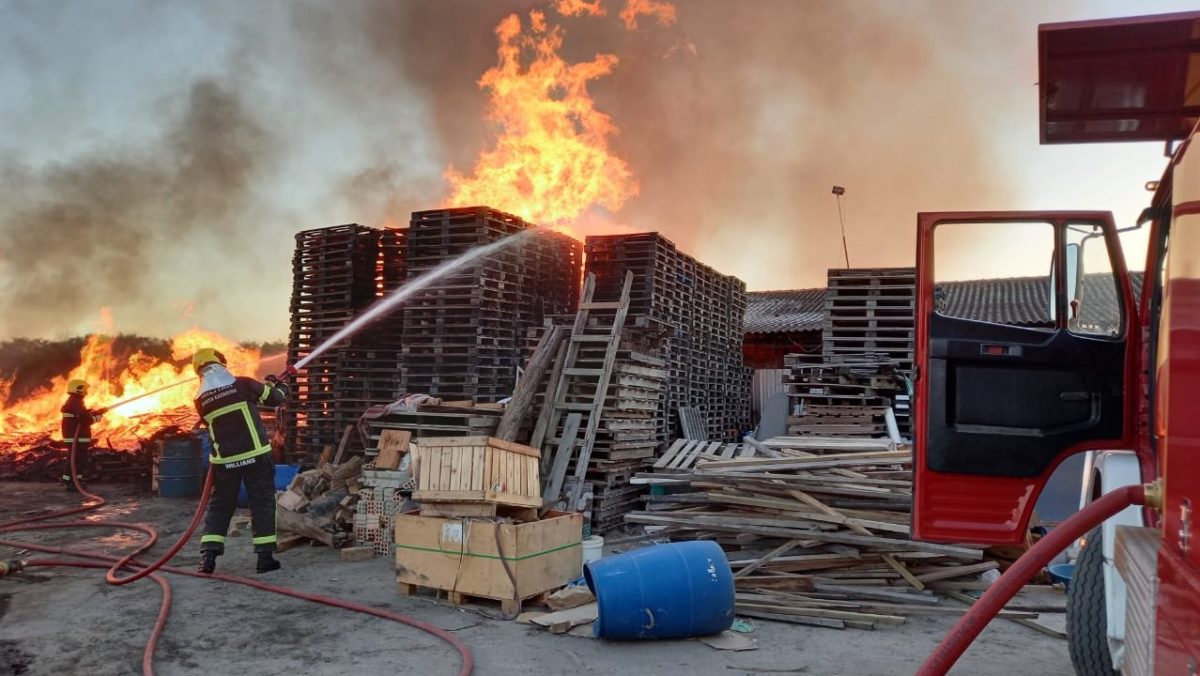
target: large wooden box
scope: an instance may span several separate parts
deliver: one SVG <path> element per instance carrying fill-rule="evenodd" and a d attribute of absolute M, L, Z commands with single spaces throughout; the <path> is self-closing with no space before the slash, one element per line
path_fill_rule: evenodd
<path fill-rule="evenodd" d="M 489 437 L 432 438 L 420 440 L 417 449 L 418 458 L 417 485 L 412 497 L 418 502 L 443 502 L 460 503 L 483 502 L 529 508 L 542 506 L 539 469 L 540 451 L 530 447 Z"/>
<path fill-rule="evenodd" d="M 433 588 L 457 594 L 507 601 L 522 600 L 561 587 L 582 575 L 581 535 L 582 531 L 582 514 L 550 512 L 547 519 L 519 524 L 507 524 L 468 518 L 447 518 L 404 515 L 396 517 L 394 526 L 397 578 L 401 592 L 410 593 L 417 587 Z M 507 561 L 516 583 L 516 592 L 501 560 L 501 556 Z"/>

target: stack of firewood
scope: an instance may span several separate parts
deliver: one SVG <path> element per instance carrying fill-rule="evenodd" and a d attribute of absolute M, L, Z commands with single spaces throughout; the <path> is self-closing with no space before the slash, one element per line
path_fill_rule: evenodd
<path fill-rule="evenodd" d="M 286 490 L 278 495 L 278 528 L 331 547 L 342 547 L 350 540 L 362 471 L 362 456 L 356 456 L 339 465 L 327 464 L 297 475 Z"/>

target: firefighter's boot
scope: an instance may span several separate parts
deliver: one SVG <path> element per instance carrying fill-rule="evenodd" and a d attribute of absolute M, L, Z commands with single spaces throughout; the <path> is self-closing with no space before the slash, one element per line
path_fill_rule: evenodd
<path fill-rule="evenodd" d="M 256 570 L 257 573 L 267 573 L 281 568 L 281 563 L 273 557 L 272 552 L 259 552 Z"/>
<path fill-rule="evenodd" d="M 217 554 L 211 551 L 207 551 L 202 553 L 201 563 L 197 571 L 204 574 L 211 574 L 215 572 Z"/>

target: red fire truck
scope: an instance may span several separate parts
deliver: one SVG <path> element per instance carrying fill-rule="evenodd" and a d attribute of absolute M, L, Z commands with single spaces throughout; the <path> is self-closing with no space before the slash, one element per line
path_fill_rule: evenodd
<path fill-rule="evenodd" d="M 1055 469 L 1072 455 L 1085 453 L 1083 503 L 1131 484 L 1148 485 L 1146 507 L 1130 507 L 1086 535 L 1068 591 L 1068 633 L 1072 660 L 1078 674 L 1198 674 L 1200 662 L 1200 545 L 1193 537 L 1193 505 L 1200 506 L 1200 146 L 1200 11 L 1166 15 L 1045 25 L 1039 28 L 1039 98 L 1041 143 L 1049 144 L 1156 140 L 1166 145 L 1166 171 L 1146 186 L 1153 194 L 1137 223 L 1121 229 L 1108 211 L 920 213 L 918 220 L 917 376 L 913 536 L 920 540 L 1004 544 L 1024 543 L 1037 496 Z M 954 280 L 965 278 L 963 251 L 987 256 L 989 242 L 1005 253 L 1017 246 L 1023 259 L 1012 264 L 1041 270 L 1025 277 L 993 280 L 986 317 L 968 297 L 956 296 Z M 1143 273 L 1128 273 L 1118 233 L 1139 227 L 1148 230 L 1148 252 Z M 1081 180 L 1100 167 L 1079 166 Z"/>

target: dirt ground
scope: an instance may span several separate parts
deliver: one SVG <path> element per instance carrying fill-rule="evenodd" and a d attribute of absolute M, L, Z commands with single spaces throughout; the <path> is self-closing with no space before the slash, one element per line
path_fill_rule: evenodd
<path fill-rule="evenodd" d="M 284 569 L 261 577 L 270 582 L 402 612 L 452 631 L 471 647 L 476 661 L 475 674 L 503 676 L 542 674 L 721 674 L 755 676 L 771 673 L 838 674 L 911 674 L 953 623 L 947 618 L 913 618 L 902 626 L 871 631 L 812 628 L 754 620 L 758 651 L 721 652 L 695 641 L 613 643 L 548 633 L 495 618 L 499 608 L 456 609 L 430 598 L 398 596 L 390 561 L 381 558 L 359 563 L 340 563 L 336 551 L 304 545 L 279 554 Z M 157 673 L 163 676 L 199 674 L 309 674 L 388 673 L 433 675 L 458 673 L 458 657 L 448 645 L 416 629 L 368 616 L 210 580 L 171 575 L 175 603 L 156 655 Z M 159 589 L 149 579 L 124 587 L 107 586 L 100 570 L 41 568 L 0 580 L 0 674 L 88 674 L 96 676 L 139 674 L 142 650 L 159 605 Z M 1071 672 L 1066 643 L 1010 622 L 994 621 L 959 663 L 955 675 L 1066 674 Z M 111 504 L 88 517 L 152 523 L 160 529 L 160 552 L 184 530 L 196 501 L 141 497 L 129 487 L 99 486 Z M 56 485 L 0 483 L 0 521 L 77 504 Z M 140 535 L 99 531 L 33 531 L 12 537 L 28 541 L 126 552 Z M 220 570 L 253 576 L 253 557 L 248 536 L 230 537 Z M 199 534 L 174 561 L 176 565 L 192 567 L 197 560 Z M 0 558 L 12 558 L 13 550 L 0 546 Z"/>

